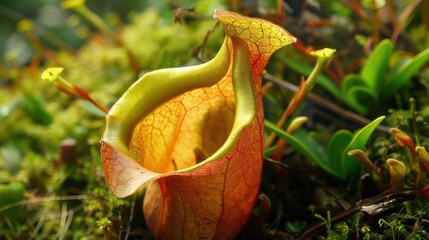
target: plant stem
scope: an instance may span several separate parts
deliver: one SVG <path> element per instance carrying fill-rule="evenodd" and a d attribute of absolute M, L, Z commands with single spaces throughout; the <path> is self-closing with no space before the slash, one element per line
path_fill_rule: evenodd
<path fill-rule="evenodd" d="M 366 171 L 370 175 L 371 179 L 379 191 L 383 191 L 386 189 L 382 182 L 381 181 L 381 177 L 377 170 L 376 166 L 374 164 L 363 151 L 359 149 L 355 149 L 348 152 L 348 155 L 357 158 L 361 163 Z"/>
<path fill-rule="evenodd" d="M 373 9 L 371 10 L 372 24 L 373 36 L 374 40 L 373 45 L 375 46 L 379 43 L 380 39 L 379 32 L 379 22 L 378 13 L 378 9 Z"/>
<path fill-rule="evenodd" d="M 288 106 L 284 111 L 282 115 L 278 121 L 277 121 L 276 125 L 278 128 L 282 128 L 287 119 L 290 115 L 302 101 L 303 97 L 301 95 L 301 99 L 297 99 L 301 94 L 298 93 L 305 91 L 306 93 L 306 88 L 305 81 L 301 79 L 301 83 L 299 89 L 294 95 Z M 271 145 L 275 138 L 275 133 L 271 133 L 270 135 L 265 142 L 265 148 L 267 148 Z M 279 149 L 275 152 L 282 151 L 282 150 L 279 146 Z M 285 140 L 280 140 L 283 141 Z"/>
<path fill-rule="evenodd" d="M 395 29 L 397 25 L 397 21 L 395 15 L 395 9 L 394 11 L 392 0 L 386 0 L 386 6 L 388 13 L 389 18 L 392 26 L 393 26 Z"/>
<path fill-rule="evenodd" d="M 73 9 L 76 11 L 76 12 L 85 18 L 93 25 L 97 28 L 103 33 L 116 40 L 116 36 L 106 23 L 96 14 L 89 9 L 85 4 L 82 4 Z"/>
<path fill-rule="evenodd" d="M 316 83 L 317 75 L 322 71 L 324 66 L 323 66 L 325 61 L 318 58 L 318 59 L 315 66 L 313 70 L 310 74 L 306 81 L 306 86 L 305 84 L 306 95 L 309 93 Z"/>
<path fill-rule="evenodd" d="M 429 30 L 429 0 L 424 0 L 422 4 L 422 9 L 421 7 L 422 14 L 421 12 L 422 19 L 422 23 L 425 27 L 426 30 Z"/>
<path fill-rule="evenodd" d="M 316 64 L 310 74 L 306 80 L 302 77 L 299 89 L 294 95 L 291 101 L 288 106 L 283 113 L 281 117 L 277 123 L 277 127 L 282 128 L 283 124 L 285 123 L 287 119 L 292 113 L 300 104 L 303 100 L 310 92 L 316 83 L 317 77 L 320 72 L 327 68 L 332 59 L 335 50 L 331 49 L 326 49 L 314 51 L 309 54 L 318 58 L 317 59 Z M 275 138 L 275 133 L 271 133 L 265 143 L 265 148 L 267 148 L 271 145 Z M 284 145 L 283 141 L 282 139 L 278 145 Z M 283 150 L 279 148 L 277 152 Z"/>
<path fill-rule="evenodd" d="M 414 11 L 419 5 L 422 0 L 415 0 L 410 3 L 407 6 L 402 12 L 393 31 L 391 38 L 391 40 L 394 44 L 395 43 L 402 29 L 405 28 L 405 27 L 408 22 L 408 21 L 414 12 Z M 427 0 L 423 0 L 426 2 L 427 2 Z"/>
<path fill-rule="evenodd" d="M 266 95 L 267 92 L 272 89 L 273 85 L 273 84 L 272 82 L 269 82 L 265 83 L 262 87 L 262 94 L 263 96 Z"/>
<path fill-rule="evenodd" d="M 416 146 L 421 146 L 420 141 L 420 134 L 419 130 L 417 126 L 416 115 L 416 103 L 414 98 L 410 98 L 410 105 L 411 119 L 414 132 L 416 144 Z"/>
<path fill-rule="evenodd" d="M 427 173 L 423 171 L 423 170 L 419 168 L 417 175 L 416 183 L 416 187 L 418 188 L 422 188 L 424 185 L 426 181 L 427 175 Z"/>
<path fill-rule="evenodd" d="M 104 238 L 102 239 L 106 240 L 109 240 L 110 239 L 109 234 L 109 228 L 108 227 L 104 227 L 103 230 L 104 234 Z"/>

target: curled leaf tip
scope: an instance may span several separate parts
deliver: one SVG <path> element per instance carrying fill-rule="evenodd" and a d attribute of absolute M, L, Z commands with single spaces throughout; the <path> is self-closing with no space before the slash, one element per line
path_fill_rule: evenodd
<path fill-rule="evenodd" d="M 410 151 L 413 158 L 415 157 L 415 144 L 413 139 L 408 135 L 402 131 L 397 128 L 392 128 L 388 131 L 396 138 L 396 140 L 399 146 L 403 147 L 407 147 Z"/>
<path fill-rule="evenodd" d="M 404 179 L 406 174 L 407 168 L 404 163 L 398 160 L 390 158 L 386 161 L 389 166 L 390 179 L 391 189 L 393 191 L 399 190 L 403 188 L 405 182 Z"/>
<path fill-rule="evenodd" d="M 367 172 L 370 173 L 377 173 L 377 169 L 376 167 L 368 157 L 365 152 L 359 149 L 355 149 L 353 150 L 352 150 L 347 153 L 348 155 L 349 156 L 357 158 L 362 164 Z"/>
<path fill-rule="evenodd" d="M 261 46 L 266 46 L 263 50 L 268 51 L 274 51 L 283 46 L 296 42 L 297 39 L 284 29 L 282 27 L 278 26 L 273 23 L 263 19 L 254 18 L 243 16 L 239 14 L 225 10 L 217 9 L 214 14 L 213 17 L 221 22 L 225 27 L 227 35 L 232 37 L 237 36 L 249 41 L 256 43 L 259 40 L 261 40 Z"/>
<path fill-rule="evenodd" d="M 417 146 L 416 149 L 417 154 L 418 152 L 419 162 L 420 167 L 424 172 L 428 172 L 429 170 L 429 154 L 426 150 L 426 149 L 420 146 Z"/>
<path fill-rule="evenodd" d="M 402 131 L 397 128 L 392 128 L 388 131 L 396 138 L 398 144 L 401 146 L 408 146 L 413 148 L 414 150 L 414 143 L 413 139 Z"/>
<path fill-rule="evenodd" d="M 41 77 L 42 79 L 47 81 L 50 82 L 54 82 L 58 80 L 60 76 L 64 69 L 60 67 L 51 67 L 46 69 L 42 72 Z"/>
<path fill-rule="evenodd" d="M 386 161 L 389 166 L 395 174 L 396 175 L 405 176 L 406 172 L 406 168 L 405 164 L 398 160 L 390 158 Z"/>
<path fill-rule="evenodd" d="M 294 37 L 287 31 L 281 27 L 273 23 L 263 19 L 246 17 L 233 12 L 217 9 L 215 12 L 213 17 L 218 20 L 224 26 L 227 37 L 236 37 L 245 40 L 251 53 L 251 59 L 253 76 L 259 76 L 262 72 L 270 56 L 277 50 L 282 47 L 296 42 L 296 38 Z"/>
<path fill-rule="evenodd" d="M 294 118 L 289 125 L 287 129 L 287 133 L 291 134 L 295 132 L 298 129 L 304 124 L 308 122 L 308 118 L 304 116 L 301 116 Z"/>

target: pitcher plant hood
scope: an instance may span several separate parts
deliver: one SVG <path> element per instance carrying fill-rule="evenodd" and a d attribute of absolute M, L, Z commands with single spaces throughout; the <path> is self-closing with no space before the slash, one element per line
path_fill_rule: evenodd
<path fill-rule="evenodd" d="M 217 55 L 209 62 L 195 66 L 164 69 L 149 72 L 133 84 L 115 104 L 107 115 L 106 129 L 101 141 L 102 145 L 101 154 L 106 180 L 112 192 L 118 197 L 125 197 L 133 193 L 143 185 L 147 185 L 144 202 L 144 214 L 150 230 L 156 239 L 194 239 L 211 238 L 228 239 L 233 238 L 247 221 L 256 200 L 259 188 L 263 158 L 263 114 L 261 84 L 261 74 L 272 53 L 278 49 L 296 40 L 284 29 L 265 20 L 246 17 L 224 10 L 216 10 L 214 17 L 223 24 L 226 34 L 224 42 Z"/>

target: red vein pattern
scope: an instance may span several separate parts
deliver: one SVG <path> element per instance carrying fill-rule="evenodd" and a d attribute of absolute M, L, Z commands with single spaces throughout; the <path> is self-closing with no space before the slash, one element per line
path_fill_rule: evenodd
<path fill-rule="evenodd" d="M 245 40 L 249 48 L 257 110 L 255 120 L 243 130 L 237 143 L 226 156 L 189 171 L 175 171 L 190 167 L 209 157 L 220 148 L 227 138 L 232 128 L 235 116 L 235 97 L 231 79 L 232 61 L 226 75 L 221 78 L 219 82 L 211 87 L 196 89 L 171 99 L 143 118 L 135 126 L 126 154 L 104 141 L 101 153 L 107 181 L 116 196 L 126 196 L 143 184 L 150 182 L 144 200 L 144 214 L 149 228 L 156 239 L 230 239 L 236 236 L 247 220 L 254 206 L 259 189 L 263 159 L 263 114 L 261 88 L 261 74 L 271 54 L 279 48 L 296 40 L 284 29 L 264 20 L 245 17 L 227 11 L 217 10 L 214 16 L 224 25 L 228 37 L 237 37 Z M 234 47 L 230 39 L 228 45 L 231 59 L 233 59 Z"/>

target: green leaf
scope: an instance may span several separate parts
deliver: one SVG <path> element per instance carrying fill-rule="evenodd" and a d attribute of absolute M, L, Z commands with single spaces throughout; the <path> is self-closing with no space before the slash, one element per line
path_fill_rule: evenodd
<path fill-rule="evenodd" d="M 353 138 L 349 144 L 344 150 L 342 154 L 342 162 L 343 170 L 341 175 L 347 177 L 357 170 L 360 166 L 360 162 L 356 159 L 352 157 L 348 156 L 348 152 L 355 149 L 359 149 L 364 150 L 365 147 L 369 139 L 373 132 L 380 123 L 384 120 L 385 116 L 381 116 L 376 119 L 358 131 L 354 134 Z"/>
<path fill-rule="evenodd" d="M 420 69 L 429 59 L 429 48 L 428 48 L 407 62 L 401 65 L 397 71 L 389 77 L 387 82 L 383 88 L 381 92 L 381 99 L 385 100 L 390 97 L 401 88 L 405 86 L 409 82 L 410 78 L 414 76 Z"/>
<path fill-rule="evenodd" d="M 339 130 L 332 136 L 330 141 L 328 145 L 327 153 L 328 157 L 328 162 L 331 168 L 335 171 L 340 175 L 343 180 L 347 177 L 344 175 L 344 168 L 343 155 L 344 151 L 353 139 L 353 135 L 350 131 L 346 130 Z"/>
<path fill-rule="evenodd" d="M 378 93 L 382 85 L 383 80 L 386 73 L 387 68 L 391 54 L 393 49 L 393 45 L 391 41 L 387 39 L 385 39 L 378 44 L 365 63 L 360 73 L 360 75 L 367 85 L 369 87 L 373 90 L 374 93 Z"/>
<path fill-rule="evenodd" d="M 285 226 L 288 233 L 299 233 L 308 225 L 304 222 L 301 222 L 297 220 L 290 222 L 288 221 Z"/>
<path fill-rule="evenodd" d="M 307 142 L 299 138 L 291 135 L 280 129 L 273 123 L 267 120 L 264 123 L 266 128 L 276 133 L 280 137 L 286 140 L 286 141 L 303 155 L 318 165 L 327 172 L 341 179 L 345 180 L 360 167 L 360 161 L 348 156 L 348 152 L 353 149 L 363 149 L 365 146 L 371 135 L 376 128 L 385 117 L 381 116 L 357 132 L 353 136 L 348 130 L 340 130 L 332 137 L 328 147 L 328 158 L 326 161 L 326 156 L 322 153 L 317 151 L 317 147 L 311 147 L 311 141 Z"/>
<path fill-rule="evenodd" d="M 347 103 L 352 109 L 363 115 L 365 115 L 377 100 L 377 93 L 369 87 L 362 77 L 358 75 L 354 74 L 348 74 L 345 79 L 342 86 L 342 97 L 343 101 Z"/>
<path fill-rule="evenodd" d="M 314 132 L 309 132 L 302 129 L 299 129 L 293 133 L 292 136 L 293 136 L 306 146 L 317 156 L 325 163 L 328 164 L 327 158 L 326 151 L 324 146 L 318 142 L 314 134 L 318 134 Z"/>
<path fill-rule="evenodd" d="M 363 35 L 357 34 L 356 36 L 355 34 L 355 39 L 357 43 L 361 46 L 364 46 L 367 41 L 368 37 L 367 37 Z"/>
<path fill-rule="evenodd" d="M 356 86 L 363 86 L 368 87 L 367 83 L 366 82 L 360 75 L 354 74 L 348 74 L 345 78 L 342 84 L 342 88 L 343 94 L 349 89 Z"/>
<path fill-rule="evenodd" d="M 347 6 L 344 2 L 338 1 L 330 1 L 328 6 L 331 12 L 338 16 L 344 17 L 346 18 L 350 18 L 353 13 L 350 7 Z"/>
<path fill-rule="evenodd" d="M 273 123 L 265 119 L 264 123 L 266 128 L 272 131 L 278 135 L 276 136 L 278 136 L 286 140 L 288 144 L 292 146 L 303 155 L 318 165 L 323 169 L 329 173 L 335 176 L 340 177 L 337 172 L 334 171 L 321 156 L 316 155 L 314 151 L 301 141 L 297 138 L 291 135 L 279 128 Z"/>
<path fill-rule="evenodd" d="M 367 114 L 372 106 L 377 102 L 377 98 L 375 94 L 369 89 L 366 87 L 352 87 L 347 93 L 347 95 L 346 100 L 350 107 L 351 107 L 357 112 L 362 115 L 363 115 Z"/>

